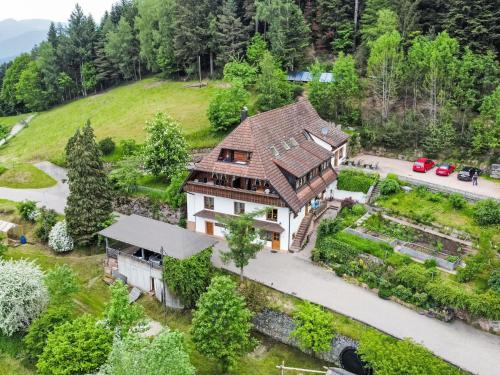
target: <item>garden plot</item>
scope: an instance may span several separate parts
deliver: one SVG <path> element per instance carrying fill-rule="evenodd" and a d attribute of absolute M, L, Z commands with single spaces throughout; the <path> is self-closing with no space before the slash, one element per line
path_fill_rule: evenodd
<path fill-rule="evenodd" d="M 409 256 L 415 260 L 423 262 L 427 260 L 434 260 L 440 268 L 450 271 L 454 270 L 461 262 L 462 257 L 473 252 L 472 247 L 472 243 L 447 235 L 438 232 L 426 227 L 416 225 L 385 215 L 379 213 L 371 216 L 365 220 L 361 225 L 355 228 L 348 228 L 345 230 L 352 234 L 375 241 L 382 241 L 387 243 L 393 247 L 396 251 Z"/>

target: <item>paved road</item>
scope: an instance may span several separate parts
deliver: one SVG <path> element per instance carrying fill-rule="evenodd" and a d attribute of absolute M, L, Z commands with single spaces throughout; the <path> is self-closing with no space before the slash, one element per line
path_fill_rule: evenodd
<path fill-rule="evenodd" d="M 459 321 L 445 323 L 436 319 L 428 318 L 399 304 L 381 299 L 376 295 L 360 287 L 347 283 L 328 270 L 315 265 L 296 254 L 273 253 L 263 250 L 244 270 L 245 276 L 281 291 L 321 305 L 377 328 L 393 336 L 400 338 L 410 337 L 415 341 L 424 345 L 437 355 L 458 366 L 476 374 L 492 375 L 500 373 L 500 337 L 476 329 Z M 224 265 L 221 261 L 218 250 L 225 249 L 225 241 L 220 241 L 216 246 L 213 258 L 214 264 L 234 272 L 239 271 L 231 265 Z"/>
<path fill-rule="evenodd" d="M 437 176 L 434 169 L 425 173 L 412 172 L 412 162 L 376 156 L 360 154 L 352 159 L 356 161 L 361 160 L 368 164 L 378 163 L 378 171 L 383 178 L 389 173 L 394 173 L 400 176 L 404 176 L 423 181 L 469 192 L 495 198 L 500 199 L 500 184 L 479 177 L 478 186 L 473 186 L 471 182 L 459 181 L 456 176 L 456 172 L 447 177 Z"/>
<path fill-rule="evenodd" d="M 62 168 L 55 165 L 49 162 L 41 162 L 34 165 L 55 179 L 58 183 L 54 186 L 49 188 L 37 189 L 24 189 L 0 188 L 0 198 L 6 199 L 18 202 L 26 200 L 32 200 L 37 202 L 38 206 L 45 206 L 54 210 L 59 213 L 64 213 L 64 208 L 66 204 L 66 200 L 69 193 L 69 189 L 67 184 L 62 182 L 67 178 L 66 171 Z"/>

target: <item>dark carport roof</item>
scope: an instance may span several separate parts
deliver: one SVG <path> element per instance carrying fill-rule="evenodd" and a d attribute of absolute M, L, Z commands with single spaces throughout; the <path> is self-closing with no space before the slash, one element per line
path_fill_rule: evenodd
<path fill-rule="evenodd" d="M 134 214 L 134 215 L 122 217 L 114 224 L 98 233 L 105 237 L 135 246 L 149 250 L 156 253 L 160 254 L 163 247 L 163 254 L 178 259 L 184 259 L 196 254 L 209 247 L 214 245 L 217 241 L 213 238 L 202 234 L 196 233 L 180 227 Z"/>

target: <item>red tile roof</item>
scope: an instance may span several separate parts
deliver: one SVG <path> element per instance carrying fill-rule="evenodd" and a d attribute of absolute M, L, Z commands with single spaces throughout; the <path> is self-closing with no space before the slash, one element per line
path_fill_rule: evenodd
<path fill-rule="evenodd" d="M 322 120 L 309 102 L 304 99 L 295 103 L 247 118 L 206 156 L 194 166 L 194 170 L 212 173 L 219 173 L 263 180 L 268 180 L 281 197 L 294 212 L 298 211 L 312 198 L 323 191 L 326 186 L 335 180 L 336 175 L 333 169 L 324 171 L 322 176 L 312 181 L 312 185 L 307 184 L 296 192 L 289 183 L 280 167 L 295 176 L 300 177 L 330 158 L 332 153 L 314 142 L 308 134 L 312 134 L 335 148 L 345 143 L 349 136 L 341 131 L 335 124 Z M 224 162 L 218 160 L 222 149 L 238 150 L 251 152 L 251 160 L 245 165 Z"/>

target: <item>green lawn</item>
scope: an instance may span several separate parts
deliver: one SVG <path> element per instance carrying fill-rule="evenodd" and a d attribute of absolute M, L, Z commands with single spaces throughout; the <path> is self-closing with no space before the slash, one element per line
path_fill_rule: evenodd
<path fill-rule="evenodd" d="M 165 112 L 181 123 L 191 147 L 205 147 L 212 146 L 218 142 L 221 136 L 212 135 L 206 113 L 210 101 L 220 86 L 220 81 L 210 81 L 207 87 L 199 88 L 187 88 L 188 82 L 163 81 L 156 78 L 148 78 L 141 81 L 121 86 L 100 94 L 94 95 L 65 104 L 37 115 L 26 129 L 8 143 L 0 152 L 0 161 L 20 161 L 49 160 L 58 157 L 62 154 L 68 138 L 89 119 L 92 123 L 98 140 L 110 136 L 116 141 L 123 139 L 134 139 L 140 143 L 145 139 L 144 127 L 147 120 L 152 118 L 156 112 Z"/>
<path fill-rule="evenodd" d="M 5 126 L 10 129 L 11 128 L 17 123 L 22 120 L 28 117 L 30 115 L 28 114 L 20 114 L 22 115 L 17 115 L 4 117 L 0 117 L 0 124 Z"/>
<path fill-rule="evenodd" d="M 54 179 L 33 165 L 28 163 L 23 163 L 19 164 L 14 164 L 7 168 L 0 176 L 0 187 L 15 188 L 45 188 L 53 186 L 57 183 Z"/>

